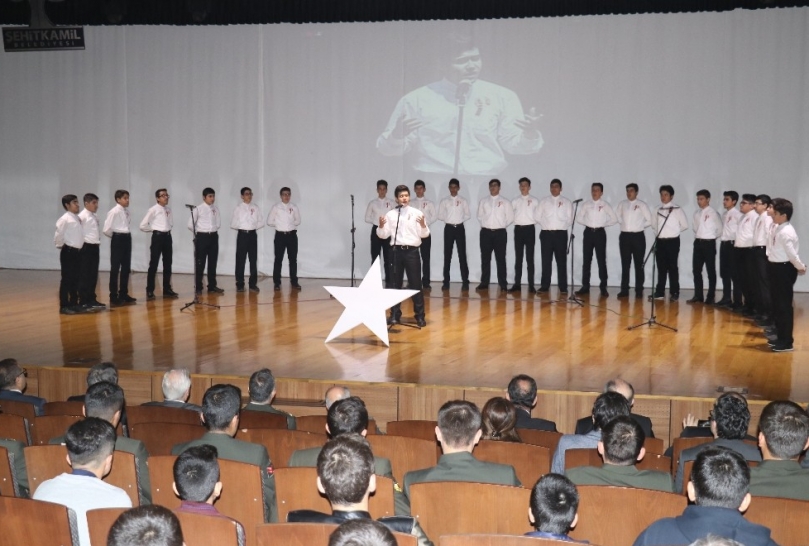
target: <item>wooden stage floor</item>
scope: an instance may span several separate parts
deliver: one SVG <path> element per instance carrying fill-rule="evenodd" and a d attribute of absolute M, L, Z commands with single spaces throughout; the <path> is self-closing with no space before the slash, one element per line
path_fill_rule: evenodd
<path fill-rule="evenodd" d="M 349 286 L 345 280 L 302 279 L 303 291 L 291 291 L 285 278 L 281 292 L 274 292 L 270 277 L 260 280 L 261 293 L 236 293 L 232 277 L 222 276 L 219 281 L 227 293 L 217 297 L 205 295 L 202 300 L 222 305 L 220 310 L 200 307 L 180 312 L 184 303 L 192 299 L 192 277 L 177 274 L 172 281 L 181 298 L 145 302 L 145 273 L 134 273 L 131 281 L 138 304 L 87 315 L 65 316 L 58 314 L 58 271 L 0 270 L 0 296 L 4 307 L 0 320 L 0 358 L 13 357 L 28 365 L 84 367 L 109 359 L 124 369 L 157 371 L 181 365 L 197 373 L 247 375 L 266 365 L 279 377 L 473 387 L 504 387 L 512 375 L 525 372 L 536 378 L 542 390 L 599 391 L 606 379 L 619 375 L 632 383 L 639 394 L 714 397 L 718 386 L 746 387 L 752 399 L 788 398 L 799 401 L 809 401 L 809 358 L 804 309 L 809 308 L 809 294 L 796 294 L 795 353 L 770 353 L 759 329 L 743 317 L 710 306 L 685 304 L 692 292 L 684 290 L 679 303 L 662 302 L 657 308 L 657 321 L 680 329 L 676 333 L 657 326 L 628 331 L 627 327 L 648 319 L 650 304 L 633 298 L 617 300 L 615 287 L 608 299 L 601 299 L 595 289 L 584 307 L 554 301 L 558 295 L 554 286 L 549 295 L 504 295 L 495 289 L 481 295 L 471 291 L 463 295 L 455 282 L 446 296 L 434 288 L 426 297 L 428 327 L 422 330 L 396 327 L 388 348 L 362 325 L 327 344 L 323 342 L 344 308 L 323 289 L 323 285 Z M 412 305 L 406 301 L 402 307 L 405 318 L 412 318 Z M 99 286 L 106 287 L 108 274 L 101 272 Z M 100 301 L 107 302 L 106 290 L 99 290 Z"/>

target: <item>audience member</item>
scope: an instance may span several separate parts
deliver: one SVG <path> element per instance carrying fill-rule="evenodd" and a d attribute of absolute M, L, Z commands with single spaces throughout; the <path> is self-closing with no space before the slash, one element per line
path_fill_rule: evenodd
<path fill-rule="evenodd" d="M 630 406 L 628 400 L 622 395 L 616 392 L 606 392 L 598 396 L 594 403 L 592 412 L 593 430 L 584 435 L 572 434 L 565 434 L 560 439 L 552 460 L 551 473 L 565 474 L 565 453 L 567 449 L 597 448 L 603 427 L 613 419 L 619 416 L 630 416 Z"/>
<path fill-rule="evenodd" d="M 325 393 L 324 399 L 326 410 L 330 409 L 331 405 L 335 402 L 339 400 L 345 399 L 351 396 L 350 390 L 346 387 L 336 385 L 329 388 Z"/>
<path fill-rule="evenodd" d="M 647 546 L 664 545 L 669 546 L 688 545 L 698 539 L 706 537 L 709 533 L 736 540 L 747 546 L 778 546 L 770 537 L 770 530 L 763 526 L 749 522 L 742 516 L 752 501 L 749 491 L 750 470 L 743 456 L 729 448 L 710 444 L 697 454 L 687 489 L 688 498 L 695 505 L 689 505 L 680 516 L 658 520 L 641 533 L 633 546 Z"/>
<path fill-rule="evenodd" d="M 675 492 L 683 491 L 684 470 L 685 462 L 695 460 L 699 452 L 709 446 L 722 446 L 733 450 L 740 454 L 748 461 L 761 461 L 761 456 L 757 447 L 744 442 L 751 418 L 747 402 L 742 396 L 736 393 L 725 393 L 716 400 L 710 416 L 710 428 L 715 441 L 686 449 L 681 452 L 675 477 Z"/>
<path fill-rule="evenodd" d="M 276 498 L 272 464 L 265 446 L 234 439 L 238 429 L 241 394 L 240 388 L 227 384 L 217 384 L 208 389 L 204 395 L 201 416 L 208 431 L 199 439 L 174 446 L 171 453 L 178 456 L 189 448 L 207 444 L 216 447 L 220 458 L 258 466 L 261 470 L 265 510 L 265 520 L 269 522 L 277 522 Z"/>
<path fill-rule="evenodd" d="M 88 370 L 86 378 L 87 388 L 99 382 L 103 381 L 118 385 L 118 372 L 114 363 L 110 362 L 104 362 L 94 365 Z M 81 394 L 68 397 L 67 401 L 79 401 L 84 402 L 85 394 Z"/>
<path fill-rule="evenodd" d="M 638 470 L 634 463 L 643 459 L 646 453 L 644 445 L 645 436 L 639 424 L 629 416 L 618 416 L 603 427 L 601 439 L 598 443 L 597 448 L 605 463 L 600 467 L 577 467 L 566 471 L 567 477 L 576 485 L 609 485 L 623 487 L 631 487 L 672 492 L 672 480 L 671 473 L 651 470 Z"/>
<path fill-rule="evenodd" d="M 508 385 L 506 398 L 513 403 L 517 412 L 517 421 L 516 428 L 521 428 L 556 432 L 557 428 L 554 422 L 539 418 L 532 418 L 531 413 L 533 409 L 537 404 L 537 383 L 533 378 L 527 375 L 521 374 L 512 378 Z"/>
<path fill-rule="evenodd" d="M 267 367 L 251 374 L 249 385 L 249 390 L 250 402 L 245 406 L 244 410 L 249 411 L 256 411 L 269 413 L 286 416 L 287 422 L 287 428 L 290 430 L 296 430 L 296 420 L 294 416 L 288 413 L 273 407 L 271 404 L 276 395 L 276 384 L 275 379 L 271 371 Z"/>
<path fill-rule="evenodd" d="M 173 474 L 174 478 L 173 489 L 175 493 L 182 501 L 180 507 L 174 510 L 180 512 L 227 518 L 214 507 L 214 502 L 221 496 L 222 486 L 218 461 L 218 450 L 212 445 L 199 445 L 188 449 L 177 457 L 173 466 Z M 234 489 L 233 494 L 239 494 Z"/>
<path fill-rule="evenodd" d="M 798 462 L 800 454 L 809 447 L 809 416 L 800 406 L 790 401 L 772 401 L 762 411 L 759 424 L 758 444 L 762 454 L 762 462 L 756 467 L 751 468 L 750 492 L 755 496 L 780 497 L 802 500 L 809 500 L 809 470 L 802 468 Z"/>
<path fill-rule="evenodd" d="M 496 397 L 487 401 L 482 410 L 482 439 L 489 440 L 511 442 L 521 442 L 520 437 L 516 430 L 517 415 L 517 411 L 513 404 L 505 398 L 500 397 Z"/>
<path fill-rule="evenodd" d="M 8 358 L 0 361 L 0 401 L 5 400 L 33 404 L 36 416 L 43 416 L 45 399 L 40 397 L 24 394 L 27 386 L 27 370 L 19 366 L 18 361 L 12 358 Z"/>
<path fill-rule="evenodd" d="M 404 491 L 409 502 L 410 496 L 410 488 L 414 483 L 449 481 L 464 481 L 517 486 L 521 485 L 512 466 L 479 461 L 471 453 L 481 437 L 481 415 L 479 409 L 472 402 L 456 400 L 447 402 L 440 408 L 435 432 L 443 451 L 436 467 L 408 472 L 404 479 Z"/>
<path fill-rule="evenodd" d="M 111 528 L 107 540 L 107 546 L 185 546 L 180 521 L 170 510 L 162 506 L 150 505 L 129 509 L 118 517 Z"/>
<path fill-rule="evenodd" d="M 20 498 L 28 498 L 29 494 L 29 485 L 24 455 L 24 448 L 27 446 L 23 442 L 9 438 L 0 438 L 0 447 L 5 448 L 8 452 L 10 459 L 13 459 L 12 466 L 13 476 L 17 483 Z M 14 496 L 13 488 L 11 484 L 3 484 L 0 488 L 0 495 L 7 496 Z"/>
<path fill-rule="evenodd" d="M 346 433 L 331 439 L 320 452 L 317 459 L 317 487 L 329 500 L 332 510 L 331 515 L 311 510 L 295 510 L 288 513 L 287 522 L 339 523 L 349 520 L 364 519 L 372 519 L 368 509 L 368 497 L 376 490 L 375 461 L 370 446 L 362 436 L 352 433 Z M 427 538 L 415 518 L 407 516 L 395 516 L 380 519 L 381 523 L 395 531 L 406 533 L 417 537 L 420 546 L 432 546 L 432 542 Z"/>
<path fill-rule="evenodd" d="M 189 369 L 184 368 L 168 370 L 164 375 L 162 381 L 162 389 L 164 401 L 152 401 L 142 404 L 145 406 L 157 406 L 178 408 L 192 411 L 201 412 L 202 408 L 195 404 L 187 403 L 190 396 L 191 380 Z"/>
<path fill-rule="evenodd" d="M 125 490 L 103 482 L 102 478 L 108 474 L 112 466 L 116 437 L 114 429 L 111 424 L 103 419 L 89 417 L 72 425 L 66 433 L 67 459 L 72 468 L 72 473 L 64 473 L 52 479 L 42 482 L 34 493 L 33 499 L 52 502 L 66 506 L 76 513 L 77 524 L 80 546 L 91 546 L 86 512 L 91 509 L 120 507 L 129 508 L 133 505 Z"/>
<path fill-rule="evenodd" d="M 568 537 L 568 532 L 577 525 L 578 517 L 577 511 L 579 503 L 579 496 L 575 485 L 568 479 L 562 475 L 550 473 L 543 476 L 537 481 L 532 490 L 529 507 L 529 520 L 536 530 L 528 533 L 524 536 L 548 539 L 566 542 L 578 542 Z"/>
<path fill-rule="evenodd" d="M 603 392 L 617 392 L 623 395 L 628 401 L 630 405 L 630 410 L 634 405 L 635 400 L 634 397 L 635 393 L 632 385 L 628 381 L 617 378 L 608 381 L 605 385 Z M 630 417 L 636 421 L 641 427 L 644 433 L 647 438 L 654 438 L 651 419 L 646 416 L 630 413 Z M 575 434 L 587 434 L 593 430 L 593 421 L 591 415 L 580 419 L 576 422 Z"/>
<path fill-rule="evenodd" d="M 386 526 L 378 522 L 371 520 L 351 520 L 343 523 L 330 535 L 328 546 L 397 546 L 396 538 Z"/>

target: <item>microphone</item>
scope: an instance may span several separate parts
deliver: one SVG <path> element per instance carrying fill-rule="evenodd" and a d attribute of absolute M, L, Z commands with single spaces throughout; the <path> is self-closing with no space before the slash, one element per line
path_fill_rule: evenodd
<path fill-rule="evenodd" d="M 471 88 L 471 83 L 465 80 L 458 83 L 456 90 L 456 99 L 458 106 L 465 106 L 467 98 L 468 93 Z"/>
<path fill-rule="evenodd" d="M 404 206 L 400 204 L 395 207 L 397 209 L 402 209 L 403 207 Z"/>
<path fill-rule="evenodd" d="M 193 210 L 197 207 L 196 206 L 188 204 L 185 204 L 185 207 L 191 210 Z"/>
<path fill-rule="evenodd" d="M 351 203 L 354 204 L 354 195 L 352 194 L 350 195 L 351 199 Z"/>
<path fill-rule="evenodd" d="M 572 204 L 576 204 L 582 202 L 583 200 L 583 198 L 579 198 L 581 199 L 578 199 L 572 202 Z"/>

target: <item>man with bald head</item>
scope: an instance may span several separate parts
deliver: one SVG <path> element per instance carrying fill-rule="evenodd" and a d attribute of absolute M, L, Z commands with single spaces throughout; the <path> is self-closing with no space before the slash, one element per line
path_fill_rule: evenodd
<path fill-rule="evenodd" d="M 537 383 L 533 378 L 527 375 L 521 374 L 512 378 L 507 388 L 506 398 L 515 406 L 517 415 L 516 428 L 540 430 L 555 432 L 557 431 L 556 424 L 551 421 L 531 416 L 531 412 L 537 404 L 538 397 L 537 392 Z"/>
<path fill-rule="evenodd" d="M 336 385 L 329 388 L 326 392 L 324 397 L 325 405 L 328 412 L 332 405 L 337 401 L 349 398 L 351 394 L 348 388 L 346 387 Z"/>
<path fill-rule="evenodd" d="M 629 402 L 630 408 L 634 406 L 634 389 L 630 383 L 620 378 L 616 378 L 608 381 L 605 385 L 603 392 L 617 392 L 623 395 Z M 645 416 L 639 415 L 634 413 L 630 413 L 630 417 L 640 425 L 644 433 L 646 438 L 654 438 L 651 419 Z M 576 424 L 575 434 L 586 434 L 593 430 L 593 424 L 591 416 L 587 416 L 578 420 Z"/>
<path fill-rule="evenodd" d="M 191 378 L 188 369 L 181 368 L 167 371 L 164 375 L 162 381 L 162 390 L 164 398 L 164 402 L 153 401 L 142 404 L 145 406 L 156 406 L 171 407 L 189 410 L 197 412 L 201 412 L 202 408 L 198 405 L 187 402 L 190 396 L 191 382 Z"/>

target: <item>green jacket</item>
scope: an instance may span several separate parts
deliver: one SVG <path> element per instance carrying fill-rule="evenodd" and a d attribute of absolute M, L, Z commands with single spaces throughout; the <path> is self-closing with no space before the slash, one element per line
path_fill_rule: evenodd
<path fill-rule="evenodd" d="M 11 439 L 0 439 L 0 446 L 7 449 L 10 457 L 13 457 L 12 471 L 20 489 L 20 493 L 23 498 L 29 497 L 29 486 L 23 450 L 25 446 L 22 442 Z M 14 496 L 12 491 L 8 491 L 4 489 L 0 492 L 5 496 Z"/>
<path fill-rule="evenodd" d="M 787 460 L 764 460 L 755 467 L 751 467 L 750 493 L 754 496 L 763 496 L 785 498 L 801 500 L 809 500 L 809 469 L 802 468 L 797 461 Z"/>
<path fill-rule="evenodd" d="M 673 483 L 671 474 L 662 471 L 646 470 L 639 470 L 634 466 L 622 466 L 610 464 L 605 464 L 601 467 L 594 467 L 590 466 L 573 468 L 564 473 L 575 485 L 604 485 L 673 492 Z"/>
<path fill-rule="evenodd" d="M 287 420 L 287 430 L 296 430 L 296 420 L 295 416 L 281 410 L 276 409 L 270 405 L 263 405 L 250 402 L 244 407 L 242 411 L 255 411 L 271 413 L 286 416 Z"/>

